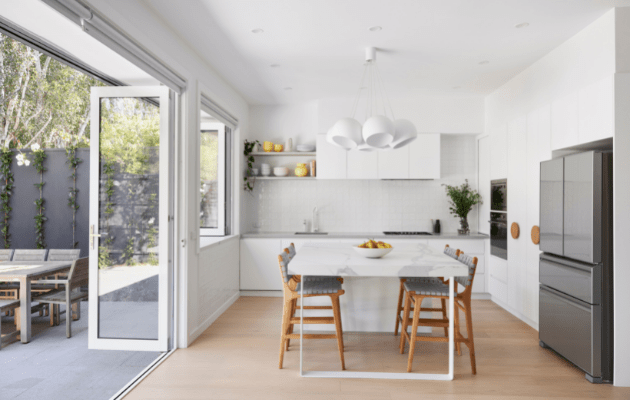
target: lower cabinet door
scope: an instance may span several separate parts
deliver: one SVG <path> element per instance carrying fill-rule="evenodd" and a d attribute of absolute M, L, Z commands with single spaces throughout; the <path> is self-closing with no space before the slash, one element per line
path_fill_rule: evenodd
<path fill-rule="evenodd" d="M 281 245 L 282 243 L 281 239 L 242 239 L 240 245 L 240 290 L 282 290 L 283 286 L 281 273 L 278 261 L 278 256 L 282 250 Z"/>
<path fill-rule="evenodd" d="M 597 377 L 601 376 L 601 353 L 598 321 L 600 322 L 601 306 L 588 304 L 542 286 L 539 292 L 539 337 L 541 341 L 592 376 Z"/>

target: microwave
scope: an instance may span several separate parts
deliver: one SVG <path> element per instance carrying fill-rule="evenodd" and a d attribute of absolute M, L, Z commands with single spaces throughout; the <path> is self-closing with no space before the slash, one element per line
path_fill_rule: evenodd
<path fill-rule="evenodd" d="M 491 211 L 507 212 L 507 179 L 502 179 L 500 180 L 491 180 Z"/>

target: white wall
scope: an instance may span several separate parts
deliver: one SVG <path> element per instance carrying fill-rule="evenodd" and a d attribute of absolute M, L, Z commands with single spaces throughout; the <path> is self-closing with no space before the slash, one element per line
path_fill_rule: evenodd
<path fill-rule="evenodd" d="M 422 181 L 413 180 L 403 181 L 368 180 L 311 180 L 307 181 L 291 180 L 256 180 L 253 196 L 244 196 L 246 204 L 243 219 L 244 223 L 243 232 L 252 231 L 256 222 L 262 231 L 279 231 L 284 232 L 303 231 L 303 219 L 311 221 L 313 208 L 317 206 L 319 210 L 319 227 L 322 232 L 372 232 L 410 230 L 420 230 L 431 231 L 430 219 L 440 219 L 443 232 L 456 232 L 459 226 L 459 220 L 450 215 L 448 201 L 443 184 L 459 185 L 467 178 L 472 187 L 476 189 L 475 135 L 441 135 L 441 164 L 442 178 L 438 180 Z M 477 231 L 477 207 L 468 215 L 471 231 Z M 278 159 L 267 159 L 263 160 L 275 165 Z"/>
<path fill-rule="evenodd" d="M 221 309 L 220 304 L 204 300 L 214 288 L 203 285 L 204 279 L 213 279 L 209 269 L 223 270 L 227 265 L 215 262 L 198 250 L 198 207 L 197 196 L 199 179 L 197 142 L 199 118 L 198 92 L 200 85 L 209 97 L 219 104 L 239 120 L 239 128 L 234 132 L 235 154 L 234 166 L 241 166 L 242 145 L 240 137 L 247 135 L 249 108 L 242 96 L 231 87 L 159 18 L 139 0 L 90 0 L 93 6 L 148 50 L 154 54 L 187 80 L 187 90 L 181 97 L 181 114 L 179 120 L 179 137 L 177 137 L 178 159 L 177 169 L 178 175 L 176 222 L 176 255 L 178 262 L 179 296 L 178 346 L 187 347 L 194 339 L 203 321 L 207 321 L 208 314 Z M 240 172 L 234 174 L 234 198 L 237 205 L 240 201 Z M 238 291 L 238 280 L 226 279 L 224 290 Z M 238 234 L 240 213 L 235 206 L 235 229 Z M 230 266 L 232 275 L 238 277 L 238 263 Z M 238 250 L 231 255 L 238 258 Z M 77 35 L 81 32 L 77 26 Z"/>

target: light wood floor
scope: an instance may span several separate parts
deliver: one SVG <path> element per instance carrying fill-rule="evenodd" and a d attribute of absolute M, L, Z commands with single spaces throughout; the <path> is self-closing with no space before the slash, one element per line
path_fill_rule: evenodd
<path fill-rule="evenodd" d="M 587 383 L 583 373 L 551 352 L 539 347 L 537 332 L 490 301 L 473 300 L 473 314 L 477 360 L 477 376 L 471 375 L 468 351 L 463 347 L 462 356 L 455 356 L 455 380 L 446 382 L 386 380 L 300 378 L 298 374 L 299 360 L 299 343 L 292 344 L 290 351 L 285 354 L 284 369 L 278 370 L 278 359 L 282 298 L 242 297 L 188 348 L 178 350 L 132 391 L 124 400 L 145 399 L 413 399 L 493 399 L 630 399 L 630 389 Z M 401 356 L 397 350 L 398 339 L 391 334 L 365 334 L 345 333 L 346 352 L 345 357 L 347 370 L 370 370 L 405 371 L 408 352 Z M 335 340 L 310 340 L 305 347 L 305 368 L 334 370 L 340 368 Z M 417 345 L 413 371 L 442 373 L 447 371 L 446 344 L 422 343 Z"/>

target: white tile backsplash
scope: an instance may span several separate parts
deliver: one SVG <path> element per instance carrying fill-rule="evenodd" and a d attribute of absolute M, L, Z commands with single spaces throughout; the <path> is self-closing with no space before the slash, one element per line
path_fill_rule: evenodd
<path fill-rule="evenodd" d="M 477 189 L 475 154 L 476 139 L 471 135 L 441 135 L 441 179 L 428 181 L 406 180 L 304 180 L 257 180 L 252 195 L 245 195 L 242 233 L 257 230 L 264 232 L 291 231 L 303 231 L 303 220 L 311 221 L 313 207 L 318 206 L 320 232 L 378 232 L 388 230 L 420 230 L 431 231 L 431 219 L 440 219 L 443 232 L 455 232 L 459 226 L 459 220 L 450 215 L 447 195 L 442 184 L 460 185 L 467 178 L 473 188 Z M 474 207 L 468 217 L 472 232 L 477 230 L 477 207 Z"/>

